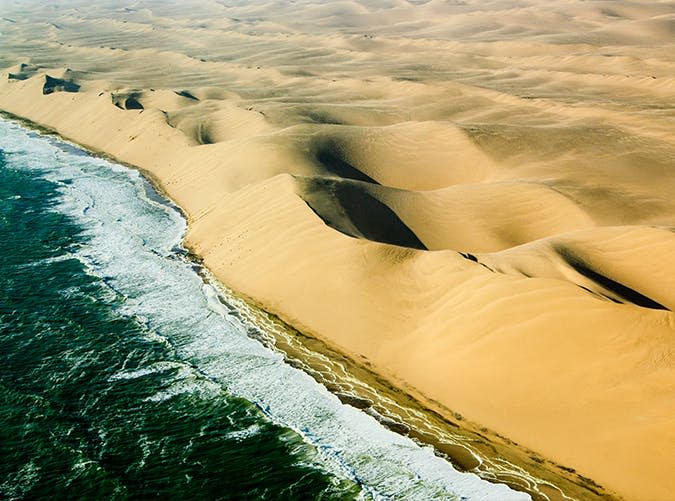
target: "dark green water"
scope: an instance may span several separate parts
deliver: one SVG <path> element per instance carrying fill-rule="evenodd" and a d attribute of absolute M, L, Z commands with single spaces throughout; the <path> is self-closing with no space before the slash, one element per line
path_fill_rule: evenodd
<path fill-rule="evenodd" d="M 310 465 L 313 449 L 293 432 L 270 423 L 253 404 L 222 391 L 218 397 L 205 399 L 192 393 L 181 393 L 161 401 L 146 400 L 171 384 L 179 365 L 130 379 L 114 379 L 120 371 L 137 371 L 161 362 L 177 361 L 172 347 L 146 340 L 140 324 L 116 313 L 116 297 L 71 254 L 87 241 L 79 226 L 66 215 L 54 211 L 59 185 L 36 176 L 38 172 L 11 166 L 21 159 L 0 157 L 0 240 L 3 244 L 0 265 L 0 494 L 5 497 L 163 498 L 242 499 L 299 499 L 301 495 L 313 499 L 349 499 L 359 491 L 352 483 L 338 480 Z M 253 426 L 257 433 L 245 433 Z"/>
<path fill-rule="evenodd" d="M 64 142 L 37 134 L 0 119 L 0 402 L 0 499 L 268 499 L 272 500 L 401 499 L 524 499 L 524 495 L 455 471 L 448 463 L 406 438 L 390 432 L 366 414 L 343 403 L 307 375 L 285 363 L 282 355 L 267 349 L 247 335 L 252 328 L 231 305 L 222 302 L 214 285 L 202 281 L 180 246 L 186 223 L 175 209 L 160 198 L 136 172 L 90 156 Z"/>

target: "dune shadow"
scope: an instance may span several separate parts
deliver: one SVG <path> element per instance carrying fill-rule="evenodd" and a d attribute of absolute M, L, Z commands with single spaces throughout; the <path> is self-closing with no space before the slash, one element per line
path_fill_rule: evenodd
<path fill-rule="evenodd" d="M 51 94 L 55 92 L 70 92 L 74 93 L 79 92 L 80 85 L 74 82 L 69 80 L 61 79 L 45 75 L 45 82 L 42 91 L 44 95 Z"/>
<path fill-rule="evenodd" d="M 111 96 L 113 104 L 117 107 L 123 110 L 143 110 L 144 107 L 140 100 L 142 94 L 138 92 L 131 92 L 129 93 L 124 93 L 114 94 Z"/>
<path fill-rule="evenodd" d="M 670 310 L 667 307 L 633 289 L 602 274 L 594 270 L 579 256 L 570 249 L 558 244 L 554 249 L 568 265 L 580 274 L 592 281 L 611 293 L 626 301 L 642 307 L 661 310 Z"/>
<path fill-rule="evenodd" d="M 179 96 L 184 97 L 193 100 L 199 101 L 199 99 L 187 90 L 183 90 L 179 91 L 173 91 Z"/>
<path fill-rule="evenodd" d="M 366 174 L 360 169 L 353 165 L 347 160 L 346 147 L 333 139 L 320 141 L 314 148 L 314 155 L 315 161 L 328 171 L 329 173 L 341 178 L 354 180 L 374 184 L 379 184 L 377 181 Z"/>
<path fill-rule="evenodd" d="M 300 182 L 301 188 L 301 197 L 305 202 L 328 226 L 350 236 L 420 250 L 427 250 L 426 246 L 422 243 L 414 232 L 404 223 L 392 209 L 369 193 L 365 184 L 357 182 L 337 180 L 328 178 L 306 178 Z"/>

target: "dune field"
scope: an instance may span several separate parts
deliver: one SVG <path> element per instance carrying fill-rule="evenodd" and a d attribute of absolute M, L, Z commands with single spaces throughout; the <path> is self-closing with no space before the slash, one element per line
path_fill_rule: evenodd
<path fill-rule="evenodd" d="M 220 0 L 93 2 L 70 0 L 58 3 L 13 0 L 0 3 L 0 109 L 52 129 L 68 139 L 143 169 L 185 212 L 190 222 L 186 242 L 223 284 L 307 334 L 315 336 L 440 412 L 455 412 L 596 482 L 617 498 L 650 501 L 674 499 L 675 487 L 675 58 L 675 2 L 667 1 L 426 0 L 260 1 Z"/>

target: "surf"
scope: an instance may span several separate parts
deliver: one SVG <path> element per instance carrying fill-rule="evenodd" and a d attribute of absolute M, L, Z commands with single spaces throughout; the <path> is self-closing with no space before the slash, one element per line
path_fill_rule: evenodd
<path fill-rule="evenodd" d="M 422 447 L 409 438 L 390 431 L 371 416 L 343 402 L 307 374 L 288 364 L 281 353 L 269 349 L 249 335 L 251 319 L 244 319 L 215 282 L 199 274 L 182 245 L 187 223 L 176 206 L 161 197 L 137 171 L 88 154 L 64 141 L 34 132 L 0 119 L 0 146 L 8 159 L 58 187 L 58 194 L 51 210 L 63 215 L 79 227 L 84 240 L 68 252 L 102 289 L 114 314 L 135 324 L 146 342 L 160 347 L 172 356 L 129 368 L 123 364 L 107 377 L 111 385 L 151 377 L 164 377 L 164 383 L 141 399 L 148 408 L 181 397 L 218 400 L 230 395 L 250 404 L 251 411 L 263 420 L 226 433 L 232 440 L 246 440 L 271 423 L 285 440 L 296 441 L 300 459 L 331 478 L 357 485 L 360 499 L 530 499 L 527 495 L 481 479 L 474 474 L 457 472 L 446 460 L 435 455 L 431 447 Z"/>

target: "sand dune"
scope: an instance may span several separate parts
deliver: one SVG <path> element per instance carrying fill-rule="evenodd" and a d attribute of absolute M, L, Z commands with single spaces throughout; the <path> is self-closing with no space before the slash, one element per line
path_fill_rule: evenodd
<path fill-rule="evenodd" d="M 224 284 L 303 331 L 350 356 L 441 413 L 457 413 L 577 472 L 584 497 L 611 495 L 645 501 L 669 499 L 675 491 L 675 406 L 675 231 L 675 5 L 669 1 L 462 1 L 346 0 L 338 2 L 233 1 L 187 0 L 181 3 L 146 0 L 116 3 L 71 0 L 52 6 L 33 0 L 0 5 L 0 109 L 52 128 L 65 137 L 145 170 L 186 212 L 190 222 L 187 243 Z"/>

